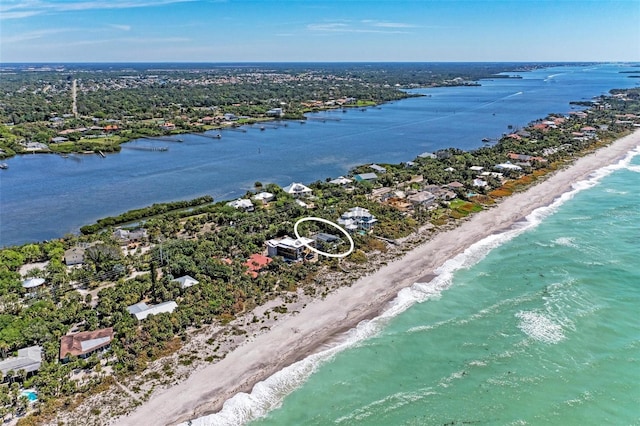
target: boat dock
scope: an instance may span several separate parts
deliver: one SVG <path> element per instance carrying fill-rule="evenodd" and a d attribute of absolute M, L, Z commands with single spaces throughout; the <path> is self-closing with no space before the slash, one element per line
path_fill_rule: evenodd
<path fill-rule="evenodd" d="M 124 148 L 138 150 L 148 151 L 161 152 L 165 152 L 169 150 L 169 148 L 168 147 L 164 147 L 140 146 L 123 146 Z"/>
<path fill-rule="evenodd" d="M 200 133 L 191 133 L 190 135 L 202 137 L 210 139 L 221 139 L 222 137 L 223 136 L 219 133 L 214 135 L 210 134 Z"/>
<path fill-rule="evenodd" d="M 170 142 L 183 142 L 183 140 L 181 139 L 176 139 L 172 137 L 166 136 L 141 136 L 142 139 L 155 140 Z"/>

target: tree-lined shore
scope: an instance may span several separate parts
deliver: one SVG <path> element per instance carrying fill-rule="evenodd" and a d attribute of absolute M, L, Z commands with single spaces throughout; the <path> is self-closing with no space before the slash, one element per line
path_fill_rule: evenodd
<path fill-rule="evenodd" d="M 272 183 L 258 183 L 242 199 L 253 200 L 254 209 L 239 209 L 222 202 L 204 199 L 150 207 L 86 226 L 82 235 L 0 249 L 0 347 L 2 358 L 12 357 L 18 349 L 37 344 L 42 347 L 42 364 L 36 372 L 17 371 L 5 372 L 0 390 L 0 415 L 7 417 L 25 414 L 29 408 L 31 415 L 20 420 L 24 425 L 46 422 L 82 406 L 82 421 L 97 423 L 100 417 L 123 415 L 148 398 L 154 391 L 184 378 L 198 366 L 215 362 L 248 337 L 248 323 L 258 330 L 276 317 L 288 314 L 302 297 L 322 297 L 393 260 L 440 232 L 459 225 L 470 215 L 490 208 L 503 198 L 519 192 L 580 157 L 634 130 L 640 123 L 640 89 L 613 92 L 592 102 L 591 108 L 568 117 L 551 115 L 501 139 L 498 143 L 470 152 L 448 149 L 401 164 L 379 164 L 385 171 L 371 180 L 354 179 L 372 170 L 370 164 L 354 168 L 349 175 L 350 183 L 310 182 L 311 195 L 300 199 Z M 250 256 L 265 251 L 264 241 L 292 234 L 296 220 L 311 215 L 334 221 L 355 206 L 366 209 L 378 220 L 370 232 L 354 232 L 355 253 L 342 261 L 317 256 L 297 262 L 286 262 L 277 255 L 256 274 L 247 273 Z M 86 358 L 72 357 L 61 362 L 60 339 L 67 334 L 113 327 L 115 336 L 107 353 Z M 177 309 L 137 321 L 126 308 L 140 302 L 155 305 L 177 300 Z M 86 247 L 84 261 L 71 267 L 66 262 L 67 252 L 77 247 Z M 136 220 L 130 231 L 144 228 L 141 238 L 125 239 L 117 228 Z M 39 402 L 32 406 L 18 395 L 21 388 L 37 388 Z M 199 284 L 183 289 L 173 278 L 193 277 Z M 116 404 L 111 396 L 124 386 L 131 395 Z M 41 278 L 45 283 L 32 291 L 23 284 L 29 278 Z M 265 203 L 254 200 L 259 193 L 269 193 L 274 197 Z M 495 168 L 506 163 L 517 167 Z"/>

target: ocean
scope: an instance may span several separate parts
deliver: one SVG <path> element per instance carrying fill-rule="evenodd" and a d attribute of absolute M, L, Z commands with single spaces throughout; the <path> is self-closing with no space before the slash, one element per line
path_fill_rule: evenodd
<path fill-rule="evenodd" d="M 638 71 L 632 64 L 602 64 L 586 66 L 576 64 L 517 73 L 521 78 L 499 78 L 482 80 L 480 86 L 418 89 L 413 91 L 429 96 L 407 99 L 361 110 L 333 111 L 312 114 L 305 124 L 295 121 L 266 126 L 263 132 L 256 126 L 244 126 L 245 132 L 221 130 L 221 140 L 192 135 L 174 137 L 175 142 L 138 140 L 123 145 L 121 153 L 105 155 L 70 155 L 67 159 L 57 155 L 22 155 L 5 160 L 10 168 L 0 171 L 0 247 L 59 238 L 99 219 L 157 203 L 190 199 L 209 194 L 217 201 L 231 200 L 252 190 L 256 181 L 284 186 L 294 182 L 309 183 L 346 174 L 354 166 L 372 163 L 398 163 L 415 159 L 418 154 L 453 147 L 469 151 L 481 147 L 483 138 L 496 139 L 506 132 L 552 113 L 564 114 L 581 108 L 568 102 L 589 100 L 614 88 L 636 87 L 638 80 L 623 71 Z M 141 150 L 154 147 L 168 147 L 166 153 Z"/>
<path fill-rule="evenodd" d="M 620 162 L 597 171 L 547 207 L 540 208 L 510 230 L 486 238 L 441 267 L 435 280 L 402 290 L 387 312 L 347 333 L 340 344 L 294 364 L 255 386 L 251 394 L 240 394 L 227 401 L 221 413 L 194 420 L 192 425 L 466 425 L 640 425 L 640 265 L 640 146 Z"/>

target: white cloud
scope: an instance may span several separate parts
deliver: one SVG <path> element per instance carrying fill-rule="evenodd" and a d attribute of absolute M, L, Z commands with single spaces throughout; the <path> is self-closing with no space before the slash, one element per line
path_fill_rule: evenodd
<path fill-rule="evenodd" d="M 121 9 L 147 7 L 159 6 L 177 3 L 191 2 L 196 0 L 143 0 L 139 1 L 127 0 L 106 0 L 84 1 L 69 1 L 65 2 L 50 0 L 29 0 L 25 1 L 5 0 L 0 5 L 0 19 L 17 19 L 24 18 L 41 14 L 75 11 L 111 9 Z"/>
<path fill-rule="evenodd" d="M 130 25 L 114 24 L 109 24 L 109 26 L 115 29 L 116 29 L 124 31 L 129 31 L 131 30 L 131 26 Z"/>

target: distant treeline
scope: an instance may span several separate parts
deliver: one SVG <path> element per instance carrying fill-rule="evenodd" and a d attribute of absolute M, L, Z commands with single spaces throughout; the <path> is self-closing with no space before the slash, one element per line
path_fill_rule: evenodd
<path fill-rule="evenodd" d="M 106 227 L 119 225 L 147 218 L 163 214 L 177 210 L 199 206 L 213 202 L 213 197 L 209 195 L 186 201 L 179 201 L 167 203 L 154 204 L 148 207 L 129 211 L 117 216 L 100 219 L 94 224 L 81 227 L 80 230 L 84 235 L 95 233 Z"/>

